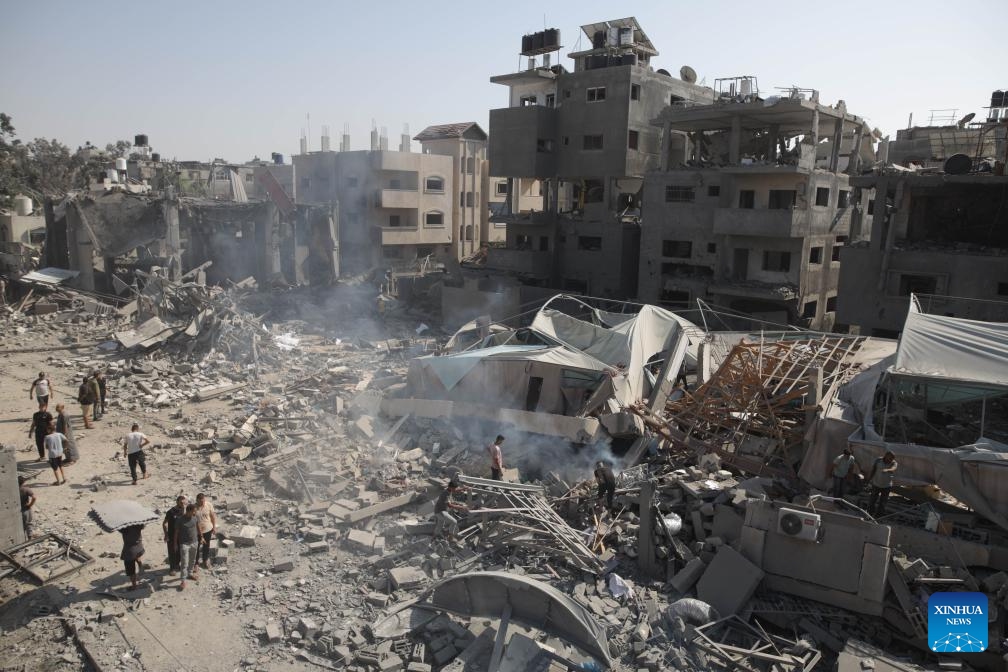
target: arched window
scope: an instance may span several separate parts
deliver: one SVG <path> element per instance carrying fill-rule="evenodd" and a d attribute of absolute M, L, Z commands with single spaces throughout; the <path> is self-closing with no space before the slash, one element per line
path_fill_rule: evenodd
<path fill-rule="evenodd" d="M 425 179 L 425 192 L 444 193 L 445 179 L 439 176 L 430 176 Z"/>
<path fill-rule="evenodd" d="M 466 241 L 473 241 L 473 225 L 467 225 L 465 229 L 465 237 Z"/>
<path fill-rule="evenodd" d="M 444 227 L 444 214 L 439 211 L 431 211 L 426 213 L 425 212 L 424 225 L 427 227 Z"/>

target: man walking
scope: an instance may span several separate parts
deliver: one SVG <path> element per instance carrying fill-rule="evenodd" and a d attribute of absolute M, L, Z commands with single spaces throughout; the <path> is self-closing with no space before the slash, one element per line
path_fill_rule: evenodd
<path fill-rule="evenodd" d="M 614 513 L 614 497 L 616 485 L 616 479 L 611 467 L 602 461 L 598 461 L 594 473 L 598 487 L 597 498 L 600 504 L 604 497 L 608 509 L 610 513 Z"/>
<path fill-rule="evenodd" d="M 53 415 L 44 407 L 40 404 L 40 409 L 33 414 L 31 423 L 28 432 L 29 437 L 34 434 L 35 443 L 40 461 L 46 459 L 44 441 L 49 424 L 53 421 Z"/>
<path fill-rule="evenodd" d="M 180 516 L 176 522 L 173 540 L 178 551 L 180 580 L 179 590 L 184 590 L 187 578 L 198 581 L 198 571 L 196 563 L 200 539 L 196 514 L 196 507 L 193 503 L 186 507 L 184 515 Z"/>
<path fill-rule="evenodd" d="M 178 571 L 180 564 L 180 553 L 176 537 L 176 530 L 179 520 L 185 515 L 187 507 L 187 500 L 185 496 L 179 495 L 176 500 L 176 504 L 167 511 L 162 523 L 164 537 L 167 547 L 170 571 Z"/>
<path fill-rule="evenodd" d="M 150 443 L 148 437 L 139 431 L 139 425 L 134 423 L 131 428 L 131 432 L 123 439 L 124 455 L 128 460 L 129 467 L 133 485 L 137 485 L 137 466 L 140 466 L 144 479 L 148 478 L 148 475 L 143 448 Z"/>
<path fill-rule="evenodd" d="M 20 504 L 24 533 L 27 541 L 33 538 L 33 515 L 32 508 L 37 501 L 34 492 L 26 485 L 27 477 L 19 475 L 18 481 L 20 496 Z"/>
<path fill-rule="evenodd" d="M 38 377 L 32 384 L 29 393 L 30 400 L 34 394 L 40 411 L 47 409 L 50 396 L 53 392 L 53 388 L 51 383 L 47 376 L 44 372 L 39 372 Z"/>
<path fill-rule="evenodd" d="M 216 532 L 216 524 L 217 520 L 213 505 L 203 493 L 198 493 L 196 500 L 196 514 L 198 530 L 202 544 L 202 567 L 209 570 L 209 563 L 210 543 L 212 538 Z"/>
<path fill-rule="evenodd" d="M 841 500 L 844 496 L 844 488 L 847 480 L 850 476 L 858 471 L 858 466 L 849 446 L 845 446 L 841 455 L 839 455 L 833 460 L 830 473 L 832 478 L 832 496 Z"/>
<path fill-rule="evenodd" d="M 505 439 L 503 435 L 497 435 L 495 440 L 487 449 L 491 462 L 491 478 L 494 480 L 502 480 L 503 474 L 503 464 L 501 446 Z"/>
<path fill-rule="evenodd" d="M 142 540 L 142 533 L 143 525 L 131 525 L 120 530 L 123 540 L 123 548 L 120 556 L 124 563 L 125 574 L 130 578 L 132 589 L 136 589 L 138 585 L 136 576 L 138 571 L 143 572 L 143 565 L 141 559 L 145 552 Z"/>
<path fill-rule="evenodd" d="M 55 421 L 56 432 L 60 433 L 67 437 L 65 466 L 71 465 L 79 460 L 79 452 L 75 441 L 71 422 L 69 417 L 66 413 L 64 404 L 57 404 L 55 408 L 56 412 Z"/>
<path fill-rule="evenodd" d="M 104 371 L 100 371 L 96 374 L 96 378 L 99 388 L 99 396 L 98 405 L 103 416 L 106 413 L 107 407 L 106 403 L 107 399 L 107 383 Z"/>
<path fill-rule="evenodd" d="M 93 387 L 91 386 L 89 378 L 85 375 L 83 381 L 79 387 L 78 392 L 78 401 L 81 407 L 82 415 L 85 428 L 88 429 L 92 428 L 91 420 L 93 407 L 96 400 Z"/>
<path fill-rule="evenodd" d="M 87 382 L 91 389 L 91 393 L 94 401 L 92 416 L 94 420 L 100 419 L 102 415 L 100 400 L 101 398 L 101 387 L 98 378 L 98 371 L 92 371 L 91 375 Z"/>
<path fill-rule="evenodd" d="M 56 479 L 53 485 L 58 485 L 66 483 L 65 475 L 63 469 L 64 446 L 67 438 L 62 434 L 55 431 L 54 423 L 50 423 L 48 427 L 44 442 L 47 457 L 52 470 Z"/>
<path fill-rule="evenodd" d="M 872 487 L 868 508 L 868 513 L 877 518 L 885 515 L 885 509 L 887 501 L 894 483 L 894 479 L 898 464 L 892 451 L 887 451 L 882 457 L 875 460 L 869 477 Z"/>

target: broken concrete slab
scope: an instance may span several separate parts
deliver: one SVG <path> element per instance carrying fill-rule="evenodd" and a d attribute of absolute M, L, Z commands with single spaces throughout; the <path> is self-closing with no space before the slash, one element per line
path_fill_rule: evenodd
<path fill-rule="evenodd" d="M 693 587 L 704 573 L 707 565 L 699 558 L 693 558 L 671 579 L 670 584 L 675 590 L 682 594 L 693 588 Z"/>
<path fill-rule="evenodd" d="M 739 613 L 755 592 L 764 576 L 763 571 L 729 546 L 720 546 L 710 565 L 697 582 L 697 597 L 715 608 L 722 617 Z"/>

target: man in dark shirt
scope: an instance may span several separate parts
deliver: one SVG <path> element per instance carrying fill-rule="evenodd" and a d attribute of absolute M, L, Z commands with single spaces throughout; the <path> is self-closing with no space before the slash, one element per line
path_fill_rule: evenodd
<path fill-rule="evenodd" d="M 99 399 L 97 403 L 100 408 L 101 414 L 105 415 L 107 407 L 106 403 L 107 397 L 107 383 L 104 371 L 100 371 L 96 374 L 96 378 L 99 388 Z"/>
<path fill-rule="evenodd" d="M 198 528 L 197 508 L 195 504 L 189 504 L 186 508 L 185 514 L 176 520 L 174 539 L 179 553 L 180 591 L 185 588 L 187 578 L 198 581 L 197 554 L 201 540 Z"/>
<path fill-rule="evenodd" d="M 181 495 L 177 497 L 175 506 L 170 508 L 166 513 L 162 525 L 164 533 L 164 537 L 167 547 L 170 571 L 178 571 L 179 567 L 179 553 L 178 546 L 175 540 L 175 530 L 177 520 L 185 514 L 187 503 L 187 498 Z"/>
<path fill-rule="evenodd" d="M 18 476 L 18 480 L 20 496 L 20 504 L 23 526 L 26 539 L 29 540 L 33 537 L 33 530 L 32 526 L 33 516 L 32 508 L 37 501 L 33 491 L 28 487 L 24 476 Z"/>
<path fill-rule="evenodd" d="M 143 525 L 131 525 L 120 530 L 123 540 L 123 549 L 121 553 L 121 558 L 124 562 L 125 573 L 131 579 L 131 587 L 135 590 L 138 586 L 136 575 L 138 570 L 143 572 L 143 566 L 141 559 L 145 552 L 142 541 L 142 533 Z"/>
<path fill-rule="evenodd" d="M 612 469 L 605 462 L 599 461 L 596 466 L 594 473 L 598 488 L 597 498 L 600 502 L 604 497 L 610 513 L 614 512 L 614 497 L 616 486 L 616 480 Z"/>
<path fill-rule="evenodd" d="M 53 420 L 53 415 L 43 408 L 33 414 L 31 424 L 28 433 L 30 437 L 34 433 L 35 442 L 40 460 L 46 460 L 44 441 L 48 426 Z"/>
<path fill-rule="evenodd" d="M 458 520 L 452 512 L 467 512 L 468 508 L 454 498 L 464 489 L 457 475 L 453 475 L 448 484 L 439 496 L 435 503 L 435 522 L 434 537 L 443 535 L 448 538 L 454 537 L 458 524 Z"/>

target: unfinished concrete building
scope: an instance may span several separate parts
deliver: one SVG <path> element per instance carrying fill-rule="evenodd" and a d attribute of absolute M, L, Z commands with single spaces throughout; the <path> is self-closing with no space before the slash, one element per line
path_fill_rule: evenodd
<path fill-rule="evenodd" d="M 658 167 L 661 132 L 650 123 L 671 101 L 711 102 L 714 92 L 696 84 L 696 73 L 684 66 L 678 79 L 651 65 L 658 52 L 633 16 L 581 26 L 589 48 L 568 54 L 574 61 L 573 73 L 550 60 L 561 48 L 559 31 L 552 29 L 524 37 L 521 54 L 529 59 L 526 70 L 492 77 L 491 82 L 509 87 L 508 107 L 490 110 L 490 174 L 509 181 L 508 193 L 517 196 L 542 181 L 540 212 L 522 212 L 522 204 L 513 202 L 493 219 L 507 223 L 506 248 L 490 248 L 484 267 L 520 276 L 524 282 L 607 298 L 636 297 L 640 249 L 640 193 L 645 173 Z"/>
<path fill-rule="evenodd" d="M 868 191 L 851 194 L 850 177 L 875 161 L 871 132 L 863 119 L 847 112 L 843 101 L 834 106 L 821 105 L 817 91 L 795 89 L 783 96 L 760 97 L 756 77 L 748 76 L 716 80 L 717 100 L 709 105 L 668 105 L 654 120 L 662 130 L 661 169 L 647 175 L 644 188 L 639 295 L 641 300 L 679 308 L 700 299 L 765 320 L 828 330 L 835 320 L 841 247 L 871 230 Z"/>
<path fill-rule="evenodd" d="M 928 310 L 948 316 L 990 321 L 1008 321 L 1008 219 L 1008 177 L 1004 173 L 1008 127 L 1008 107 L 1001 98 L 1002 108 L 991 107 L 991 120 L 950 131 L 945 127 L 917 128 L 899 132 L 899 137 L 927 138 L 901 140 L 889 146 L 890 161 L 905 160 L 917 168 L 894 165 L 851 180 L 855 190 L 874 191 L 878 221 L 868 240 L 843 250 L 838 320 L 866 334 L 894 337 L 901 329 L 907 314 L 908 297 L 913 293 Z"/>

